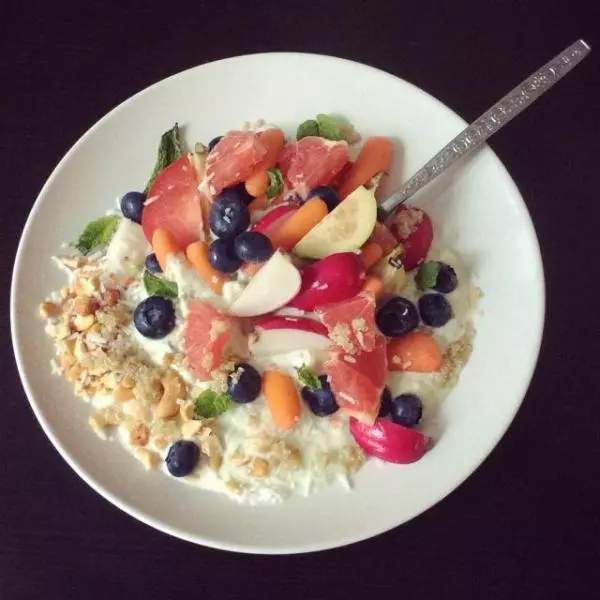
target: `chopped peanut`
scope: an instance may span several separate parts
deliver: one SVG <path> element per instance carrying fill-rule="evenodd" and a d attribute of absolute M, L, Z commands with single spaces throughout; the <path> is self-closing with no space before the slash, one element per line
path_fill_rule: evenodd
<path fill-rule="evenodd" d="M 44 302 L 40 304 L 39 310 L 40 314 L 44 318 L 51 318 L 57 315 L 59 311 L 58 306 L 51 302 Z"/>

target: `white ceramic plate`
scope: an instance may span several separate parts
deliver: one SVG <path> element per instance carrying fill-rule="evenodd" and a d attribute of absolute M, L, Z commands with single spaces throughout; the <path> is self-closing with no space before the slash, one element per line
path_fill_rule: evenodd
<path fill-rule="evenodd" d="M 182 484 L 159 472 L 148 474 L 117 444 L 100 441 L 86 425 L 89 407 L 74 396 L 69 384 L 50 374 L 51 343 L 37 314 L 38 303 L 52 290 L 63 285 L 63 276 L 51 265 L 49 256 L 58 253 L 62 242 L 75 239 L 85 223 L 106 211 L 123 192 L 143 186 L 152 167 L 159 135 L 177 121 L 184 125 L 187 142 L 204 141 L 250 120 L 264 118 L 293 132 L 299 122 L 319 112 L 336 112 L 348 118 L 364 136 L 374 134 L 393 137 L 397 142 L 396 158 L 388 190 L 411 174 L 466 125 L 463 120 L 434 98 L 403 80 L 369 67 L 337 58 L 298 54 L 266 54 L 234 58 L 203 65 L 164 80 L 127 100 L 94 125 L 71 149 L 52 173 L 34 205 L 21 239 L 13 275 L 11 317 L 14 348 L 25 390 L 38 420 L 61 455 L 90 486 L 124 511 L 159 530 L 199 544 L 246 552 L 291 553 L 331 548 L 371 537 L 407 521 L 435 504 L 465 480 L 492 450 L 510 424 L 526 392 L 538 356 L 544 316 L 544 285 L 540 253 L 532 223 L 518 190 L 498 158 L 487 147 L 439 179 L 414 200 L 429 210 L 439 234 L 467 259 L 477 283 L 484 290 L 474 352 L 458 386 L 442 406 L 443 431 L 435 448 L 416 464 L 408 466 L 382 465 L 373 460 L 358 474 L 355 491 L 348 493 L 335 486 L 308 499 L 296 498 L 276 506 L 252 508 Z"/>

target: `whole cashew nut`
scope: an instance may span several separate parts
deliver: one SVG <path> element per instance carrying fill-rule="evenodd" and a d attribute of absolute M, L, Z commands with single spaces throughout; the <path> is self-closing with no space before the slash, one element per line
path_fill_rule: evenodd
<path fill-rule="evenodd" d="M 158 416 L 163 419 L 169 419 L 175 417 L 179 411 L 179 406 L 176 400 L 185 398 L 186 392 L 185 385 L 177 373 L 169 369 L 161 380 L 164 391 L 156 407 L 156 411 Z"/>

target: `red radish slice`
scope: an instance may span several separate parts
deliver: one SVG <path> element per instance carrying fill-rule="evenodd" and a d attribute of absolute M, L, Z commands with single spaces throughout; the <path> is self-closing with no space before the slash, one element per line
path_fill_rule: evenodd
<path fill-rule="evenodd" d="M 371 426 L 351 417 L 349 421 L 350 431 L 358 445 L 368 454 L 387 462 L 399 464 L 408 464 L 418 461 L 432 445 L 432 439 L 417 431 L 394 423 L 384 419 L 379 419 Z"/>
<path fill-rule="evenodd" d="M 395 215 L 391 226 L 391 230 L 403 246 L 404 252 L 402 259 L 404 267 L 407 272 L 413 270 L 424 262 L 431 246 L 433 238 L 433 228 L 432 223 L 428 215 L 421 209 L 414 207 L 404 206 Z"/>
<path fill-rule="evenodd" d="M 321 335 L 328 338 L 328 330 L 322 323 L 306 317 L 285 316 L 279 315 L 275 315 L 262 318 L 255 323 L 255 328 L 260 331 L 283 329 L 296 329 Z"/>
<path fill-rule="evenodd" d="M 360 258 L 357 254 L 350 252 L 344 252 L 331 255 L 304 268 L 302 272 L 302 286 L 297 296 L 288 305 L 303 310 L 312 310 L 320 306 L 343 301 L 353 297 L 361 290 L 364 280 L 364 267 Z"/>
<path fill-rule="evenodd" d="M 300 317 L 289 317 L 275 316 L 266 318 L 256 323 L 256 331 L 259 335 L 257 340 L 250 342 L 251 355 L 258 356 L 288 352 L 296 350 L 324 350 L 328 348 L 331 342 L 326 327 L 311 319 Z"/>
<path fill-rule="evenodd" d="M 251 228 L 252 231 L 258 232 L 266 234 L 270 230 L 281 224 L 285 218 L 289 218 L 292 214 L 298 210 L 298 207 L 292 204 L 281 204 L 268 212 L 256 223 Z"/>
<path fill-rule="evenodd" d="M 245 289 L 230 307 L 231 314 L 242 317 L 251 317 L 269 313 L 285 305 L 296 296 L 301 286 L 301 278 L 300 273 L 292 263 L 280 252 L 275 252 L 253 278 Z"/>

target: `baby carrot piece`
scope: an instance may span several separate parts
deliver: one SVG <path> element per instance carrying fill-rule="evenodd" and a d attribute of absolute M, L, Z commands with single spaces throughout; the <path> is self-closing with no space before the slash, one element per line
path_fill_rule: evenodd
<path fill-rule="evenodd" d="M 301 406 L 295 382 L 291 377 L 284 373 L 274 370 L 266 370 L 263 374 L 263 392 L 266 398 L 269 409 L 274 422 L 280 429 L 291 429 L 300 418 L 301 410 Z"/>
<path fill-rule="evenodd" d="M 381 259 L 383 255 L 383 251 L 380 245 L 374 242 L 367 241 L 361 248 L 360 257 L 366 270 L 367 270 L 377 263 Z"/>
<path fill-rule="evenodd" d="M 213 268 L 208 259 L 208 247 L 205 241 L 198 241 L 192 243 L 187 246 L 186 253 L 187 258 L 203 281 L 218 295 L 222 294 L 223 285 L 228 278 L 222 273 Z"/>
<path fill-rule="evenodd" d="M 434 337 L 429 333 L 425 331 L 413 331 L 403 336 L 391 339 L 388 345 L 387 351 L 388 359 L 388 367 L 390 371 L 431 372 L 440 371 L 443 360 L 442 354 Z"/>
<path fill-rule="evenodd" d="M 259 141 L 266 149 L 266 154 L 245 182 L 246 191 L 251 195 L 255 197 L 264 195 L 269 184 L 269 179 L 267 170 L 275 166 L 278 154 L 285 140 L 283 132 L 277 128 L 270 128 L 259 134 Z"/>
<path fill-rule="evenodd" d="M 160 266 L 164 272 L 166 268 L 168 255 L 180 253 L 182 249 L 178 247 L 172 235 L 166 230 L 166 229 L 158 228 L 153 232 L 151 244 Z"/>
<path fill-rule="evenodd" d="M 272 232 L 267 233 L 275 249 L 280 248 L 287 251 L 291 250 L 300 240 L 328 214 L 328 208 L 324 201 L 319 198 L 315 197 L 306 202 L 294 213 L 278 227 Z"/>
<path fill-rule="evenodd" d="M 372 178 L 379 173 L 388 170 L 390 165 L 392 153 L 392 145 L 389 139 L 382 137 L 371 137 L 366 140 L 356 160 L 348 172 L 338 192 L 340 200 L 342 200 L 358 187 L 365 184 Z"/>
<path fill-rule="evenodd" d="M 382 280 L 378 277 L 372 275 L 368 275 L 365 279 L 362 289 L 363 292 L 368 292 L 372 294 L 377 301 L 381 297 L 384 291 L 384 286 Z"/>
<path fill-rule="evenodd" d="M 245 184 L 246 191 L 255 198 L 257 198 L 264 195 L 268 187 L 269 183 L 269 177 L 266 169 L 250 176 L 246 181 Z"/>

